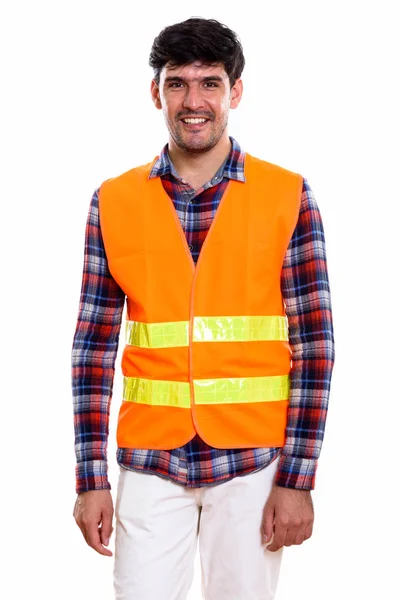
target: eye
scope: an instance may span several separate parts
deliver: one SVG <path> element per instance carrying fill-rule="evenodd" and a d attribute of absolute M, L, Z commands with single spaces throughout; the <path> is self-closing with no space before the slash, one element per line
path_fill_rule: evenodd
<path fill-rule="evenodd" d="M 172 88 L 177 86 L 181 86 L 183 84 L 180 82 L 174 82 L 170 83 L 168 87 Z"/>
<path fill-rule="evenodd" d="M 210 81 L 208 82 L 205 83 L 205 84 L 208 88 L 208 86 L 213 87 L 218 87 L 218 84 L 214 82 Z"/>

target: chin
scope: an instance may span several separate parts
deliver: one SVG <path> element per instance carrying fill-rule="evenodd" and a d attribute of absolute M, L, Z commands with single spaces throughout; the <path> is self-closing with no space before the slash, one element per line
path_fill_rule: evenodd
<path fill-rule="evenodd" d="M 191 153 L 196 154 L 200 154 L 209 151 L 217 144 L 208 142 L 209 143 L 205 142 L 204 143 L 198 144 L 184 144 L 180 145 L 180 148 L 185 151 Z"/>
<path fill-rule="evenodd" d="M 212 136 L 206 139 L 202 139 L 200 138 L 188 141 L 185 140 L 180 137 L 175 140 L 179 148 L 187 152 L 194 153 L 203 153 L 210 150 L 215 147 L 219 140 Z"/>

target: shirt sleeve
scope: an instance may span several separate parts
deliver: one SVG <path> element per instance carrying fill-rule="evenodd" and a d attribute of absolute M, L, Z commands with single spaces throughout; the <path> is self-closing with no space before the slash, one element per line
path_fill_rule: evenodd
<path fill-rule="evenodd" d="M 107 475 L 107 448 L 110 407 L 121 322 L 125 300 L 125 294 L 110 274 L 100 228 L 98 200 L 99 188 L 93 194 L 86 223 L 83 272 L 77 323 L 72 346 L 72 383 L 76 465 L 76 492 L 80 493 L 88 490 L 111 489 Z"/>
<path fill-rule="evenodd" d="M 292 352 L 292 364 L 290 374 L 291 391 L 290 392 L 285 443 L 280 454 L 275 483 L 280 486 L 311 491 L 315 486 L 315 476 L 325 429 L 331 378 L 335 355 L 330 288 L 328 276 L 324 230 L 320 213 L 313 193 L 306 179 L 303 178 L 303 187 L 298 221 L 285 256 L 282 270 L 281 285 L 289 327 L 289 342 Z"/>

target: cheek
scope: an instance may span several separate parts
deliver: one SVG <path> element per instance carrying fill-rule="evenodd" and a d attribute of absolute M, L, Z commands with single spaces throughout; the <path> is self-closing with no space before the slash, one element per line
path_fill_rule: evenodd
<path fill-rule="evenodd" d="M 164 115 L 165 119 L 169 122 L 173 122 L 175 120 L 174 117 L 175 113 L 172 109 L 171 111 L 171 107 L 167 107 L 169 108 L 164 108 Z"/>
<path fill-rule="evenodd" d="M 217 106 L 213 107 L 218 119 L 224 119 L 226 116 L 229 110 L 229 103 L 228 103 L 224 100 L 225 101 L 220 101 Z"/>
<path fill-rule="evenodd" d="M 228 111 L 230 107 L 230 97 L 231 96 L 227 95 L 219 99 L 217 108 L 218 112 L 222 115 Z"/>
<path fill-rule="evenodd" d="M 168 114 L 170 121 L 174 121 L 176 124 L 177 122 L 176 118 L 178 113 L 179 113 L 183 110 L 182 109 L 181 105 L 177 102 L 174 103 L 169 105 L 168 110 Z"/>

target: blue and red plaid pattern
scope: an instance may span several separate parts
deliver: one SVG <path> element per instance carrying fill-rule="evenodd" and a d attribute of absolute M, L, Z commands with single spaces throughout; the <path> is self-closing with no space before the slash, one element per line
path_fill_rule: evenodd
<path fill-rule="evenodd" d="M 280 282 L 289 324 L 289 341 L 292 351 L 291 387 L 285 445 L 281 448 L 234 449 L 223 450 L 212 448 L 197 435 L 183 447 L 167 451 L 117 448 L 117 462 L 124 468 L 156 474 L 192 488 L 214 484 L 264 468 L 277 457 L 279 463 L 275 481 L 278 485 L 300 489 L 314 489 L 316 469 L 324 434 L 334 356 L 334 338 L 324 233 L 320 212 L 308 182 L 303 177 L 303 191 L 298 221 L 284 259 Z M 77 323 L 72 350 L 72 380 L 76 460 L 76 493 L 94 489 L 110 489 L 107 473 L 107 443 L 109 427 L 109 412 L 125 295 L 109 272 L 99 222 L 98 189 L 92 195 L 86 224 L 83 274 Z M 201 248 L 229 179 L 244 181 L 244 155 L 238 143 L 231 137 L 232 148 L 228 157 L 211 180 L 197 191 L 180 178 L 169 158 L 166 144 L 148 177 L 161 177 L 165 189 L 173 203 L 185 234 L 193 259 L 197 261 Z"/>

